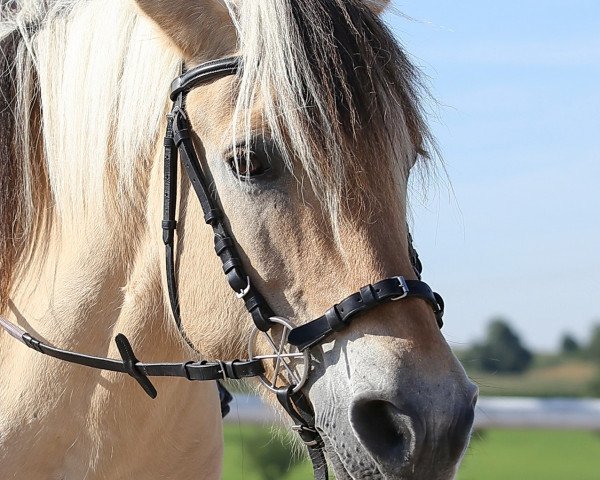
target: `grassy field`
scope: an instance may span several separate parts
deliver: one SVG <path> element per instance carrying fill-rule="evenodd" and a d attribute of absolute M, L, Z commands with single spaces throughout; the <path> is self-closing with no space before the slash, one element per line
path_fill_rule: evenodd
<path fill-rule="evenodd" d="M 476 434 L 464 461 L 457 480 L 600 480 L 600 433 L 517 430 L 493 430 Z"/>
<path fill-rule="evenodd" d="M 244 425 L 225 425 L 225 457 L 223 475 L 223 480 L 300 480 L 311 479 L 312 469 L 309 463 L 292 454 L 289 442 L 286 438 L 283 431 Z"/>
<path fill-rule="evenodd" d="M 600 480 L 600 433 L 516 430 L 492 430 L 475 434 L 474 439 L 458 476 L 459 480 Z M 223 480 L 303 480 L 313 478 L 310 466 L 307 462 L 296 463 L 290 460 L 289 450 L 270 430 L 247 426 L 228 425 L 225 430 L 226 452 Z"/>
<path fill-rule="evenodd" d="M 598 367 L 589 362 L 573 360 L 564 363 L 539 365 L 520 375 L 494 374 L 469 371 L 469 375 L 474 382 L 478 384 L 481 396 L 523 396 L 546 397 L 581 397 L 589 395 L 589 385 L 596 374 Z"/>

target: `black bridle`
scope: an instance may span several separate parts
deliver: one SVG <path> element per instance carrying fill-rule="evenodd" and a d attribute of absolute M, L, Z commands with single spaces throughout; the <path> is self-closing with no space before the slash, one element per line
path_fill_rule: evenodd
<path fill-rule="evenodd" d="M 143 363 L 138 360 L 128 339 L 120 333 L 115 339 L 122 360 L 91 356 L 59 349 L 44 343 L 5 319 L 0 318 L 0 325 L 15 338 L 36 351 L 65 361 L 99 369 L 127 373 L 135 379 L 149 396 L 155 398 L 157 393 L 149 378 L 155 376 L 183 377 L 195 381 L 260 377 L 267 386 L 276 393 L 278 399 L 295 423 L 294 428 L 308 447 L 317 480 L 328 478 L 323 441 L 316 427 L 312 405 L 301 391 L 310 369 L 310 349 L 326 341 L 335 333 L 347 328 L 355 317 L 382 304 L 407 298 L 418 298 L 430 304 L 441 329 L 444 306 L 442 298 L 421 281 L 422 266 L 409 234 L 408 239 L 409 255 L 418 280 L 407 280 L 400 276 L 390 277 L 364 287 L 332 307 L 321 317 L 297 327 L 287 320 L 276 316 L 265 299 L 252 283 L 244 268 L 233 236 L 228 232 L 216 193 L 210 188 L 193 143 L 192 130 L 185 108 L 186 96 L 193 89 L 216 79 L 237 74 L 240 68 L 240 58 L 232 57 L 205 63 L 186 72 L 173 82 L 171 90 L 172 109 L 168 117 L 164 161 L 164 198 L 163 239 L 166 249 L 166 273 L 170 304 L 177 327 L 186 341 L 193 347 L 183 330 L 180 314 L 175 266 L 175 246 L 178 156 L 203 209 L 205 222 L 213 229 L 215 250 L 222 263 L 224 273 L 231 288 L 244 303 L 253 320 L 256 330 L 252 336 L 249 360 L 187 362 L 177 363 Z M 286 384 L 278 385 L 279 370 L 275 370 L 273 382 L 265 381 L 263 359 L 275 359 L 287 372 Z M 274 349 L 274 354 L 261 357 L 254 355 L 252 344 L 259 333 L 266 335 Z M 303 375 L 298 374 L 285 359 L 304 360 Z M 284 327 L 280 338 L 276 343 L 268 334 L 275 327 Z M 222 390 L 222 410 L 226 414 L 229 398 L 227 392 Z"/>

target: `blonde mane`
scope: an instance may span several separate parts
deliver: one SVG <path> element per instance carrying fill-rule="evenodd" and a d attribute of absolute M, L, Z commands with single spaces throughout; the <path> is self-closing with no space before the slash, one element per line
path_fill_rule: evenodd
<path fill-rule="evenodd" d="M 181 60 L 175 50 L 166 50 L 153 25 L 128 2 L 97 0 L 22 0 L 3 3 L 0 12 L 0 40 L 3 56 L 13 55 L 1 64 L 0 78 L 9 78 L 13 84 L 14 96 L 1 110 L 9 109 L 14 127 L 10 158 L 2 158 L 2 162 L 13 162 L 9 173 L 5 167 L 1 172 L 0 187 L 3 200 L 10 188 L 13 208 L 0 211 L 0 281 L 4 287 L 0 295 L 0 310 L 5 309 L 10 279 L 21 259 L 34 244 L 40 224 L 55 222 L 66 224 L 85 215 L 101 215 L 111 207 L 140 203 L 148 170 L 157 147 L 167 108 L 170 80 L 177 75 Z M 103 28 L 89 28 L 96 23 Z M 4 49 L 10 44 L 10 52 Z"/>
<path fill-rule="evenodd" d="M 0 311 L 5 307 L 11 278 L 40 231 L 55 221 L 65 224 L 84 215 L 98 215 L 119 205 L 141 208 L 148 171 L 158 147 L 165 116 L 170 80 L 177 75 L 182 61 L 175 49 L 166 49 L 154 26 L 139 14 L 131 2 L 99 0 L 14 0 L 0 3 L 0 42 L 4 59 L 0 76 L 13 92 L 1 110 L 9 109 L 14 127 L 3 127 L 10 138 L 0 150 L 4 165 L 0 173 L 0 192 L 4 207 L 0 206 Z M 247 125 L 242 134 L 251 139 L 250 111 L 260 97 L 265 123 L 296 177 L 309 181 L 336 225 L 350 198 L 355 200 L 351 208 L 356 212 L 364 206 L 363 199 L 378 186 L 364 171 L 372 170 L 385 177 L 393 167 L 411 164 L 416 153 L 425 153 L 430 139 L 419 104 L 419 75 L 386 27 L 362 0 L 278 0 L 244 1 L 224 0 L 234 18 L 244 65 L 234 124 Z"/>

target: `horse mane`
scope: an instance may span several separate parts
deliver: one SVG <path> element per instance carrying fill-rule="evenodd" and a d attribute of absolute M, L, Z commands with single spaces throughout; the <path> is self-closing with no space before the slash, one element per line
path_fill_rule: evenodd
<path fill-rule="evenodd" d="M 6 308 L 8 294 L 18 276 L 20 268 L 28 268 L 27 254 L 47 243 L 37 241 L 54 225 L 61 227 L 90 217 L 99 219 L 128 209 L 144 210 L 144 188 L 152 160 L 159 147 L 159 139 L 167 110 L 170 81 L 178 74 L 181 60 L 176 51 L 167 49 L 150 22 L 139 14 L 133 5 L 126 2 L 118 8 L 108 8 L 105 2 L 98 0 L 2 0 L 0 7 L 0 246 L 0 311 Z M 98 23 L 103 28 L 91 29 L 91 23 Z"/>
<path fill-rule="evenodd" d="M 377 208 L 374 200 L 382 195 L 376 193 L 386 178 L 399 178 L 393 170 L 399 167 L 406 174 L 416 155 L 426 159 L 428 150 L 435 148 L 422 111 L 420 97 L 424 90 L 418 69 L 413 65 L 393 35 L 364 0 L 324 0 L 244 1 L 226 0 L 237 27 L 244 66 L 236 111 L 249 141 L 252 106 L 259 98 L 270 133 L 278 144 L 290 170 L 298 163 L 302 166 L 297 175 L 306 177 L 328 211 L 335 229 L 341 215 L 352 213 L 368 218 L 370 209 Z M 364 175 L 375 171 L 378 175 Z"/>
<path fill-rule="evenodd" d="M 101 0 L 0 0 L 0 10 L 0 174 L 0 310 L 4 309 L 15 272 L 42 232 L 58 221 L 109 214 L 126 207 L 142 210 L 147 173 L 160 146 L 160 136 L 168 106 L 169 83 L 179 72 L 181 59 L 177 51 L 166 47 L 152 24 L 127 1 L 112 9 Z M 387 28 L 362 0 L 273 0 L 245 1 L 225 0 L 237 27 L 244 65 L 233 125 L 244 125 L 247 142 L 252 138 L 251 113 L 259 97 L 266 127 L 279 147 L 288 166 L 301 181 L 307 178 L 331 217 L 335 232 L 340 216 L 347 212 L 365 214 L 367 202 L 371 208 L 381 181 L 393 182 L 398 176 L 391 170 L 411 164 L 418 152 L 423 158 L 431 140 L 419 102 L 420 89 L 419 74 Z M 94 22 L 103 28 L 89 28 Z"/>
<path fill-rule="evenodd" d="M 23 175 L 15 154 L 14 135 L 14 121 L 13 110 L 16 95 L 13 62 L 15 55 L 15 40 L 13 34 L 0 39 L 0 184 L 0 312 L 5 308 L 8 295 L 9 276 L 14 269 L 14 265 L 18 256 L 20 242 L 16 241 L 20 236 L 21 224 L 20 219 L 23 200 L 19 194 L 23 189 L 22 185 Z"/>
<path fill-rule="evenodd" d="M 19 12 L 19 4 L 13 1 L 3 1 L 0 5 L 0 97 L 1 101 L 0 106 L 0 313 L 6 308 L 13 278 L 35 245 L 34 238 L 44 228 L 46 215 L 50 212 L 46 202 L 47 185 L 39 131 L 41 116 L 39 99 L 35 89 L 31 88 L 35 77 L 30 57 L 26 54 L 27 46 L 14 20 Z"/>

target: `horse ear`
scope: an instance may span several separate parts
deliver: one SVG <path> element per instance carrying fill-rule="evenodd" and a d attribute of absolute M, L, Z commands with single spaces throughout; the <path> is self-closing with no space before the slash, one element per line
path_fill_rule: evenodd
<path fill-rule="evenodd" d="M 225 3 L 220 0 L 134 0 L 140 9 L 153 21 L 168 38 L 171 43 L 180 50 L 184 58 L 201 61 L 226 56 L 234 53 L 237 45 L 237 36 L 235 27 Z"/>
<path fill-rule="evenodd" d="M 366 2 L 368 6 L 372 11 L 378 15 L 382 14 L 387 7 L 389 6 L 390 2 L 390 0 L 367 0 L 367 2 Z"/>

